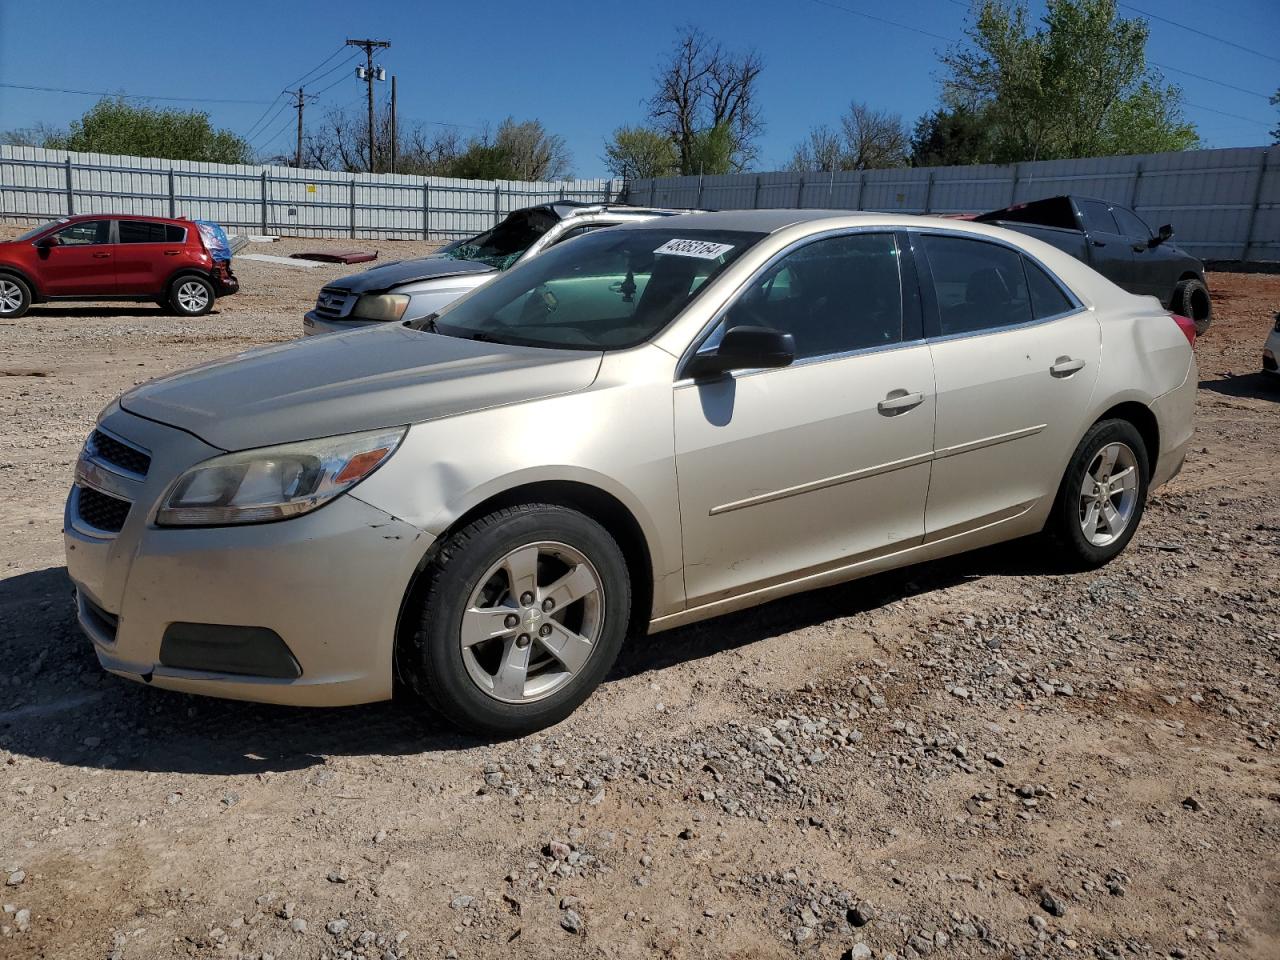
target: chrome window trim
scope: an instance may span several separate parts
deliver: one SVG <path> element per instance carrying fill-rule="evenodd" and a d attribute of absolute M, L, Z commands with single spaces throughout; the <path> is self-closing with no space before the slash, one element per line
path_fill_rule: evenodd
<path fill-rule="evenodd" d="M 842 236 L 867 233 L 886 233 L 893 239 L 899 262 L 899 275 L 901 284 L 901 260 L 904 252 L 898 244 L 896 234 L 902 228 L 881 224 L 861 226 L 830 228 L 792 241 L 775 253 L 728 294 L 723 304 L 697 334 L 692 338 L 677 360 L 675 385 L 694 382 L 682 372 L 700 347 L 723 319 L 733 304 L 752 283 L 784 258 L 802 247 L 824 240 Z M 888 350 L 924 342 L 920 340 L 894 343 L 799 359 L 783 368 L 754 368 L 741 370 L 742 375 L 774 371 L 812 363 L 840 359 L 862 353 Z M 903 302 L 903 324 L 905 329 L 905 302 Z M 737 378 L 739 371 L 730 371 L 729 375 Z"/>
<path fill-rule="evenodd" d="M 777 373 L 796 368 L 821 363 L 840 361 L 868 355 L 927 345 L 930 341 L 924 338 L 917 338 L 912 340 L 855 349 L 827 354 L 817 355 L 796 360 L 784 367 L 758 368 L 745 368 L 726 372 L 725 376 L 735 380 L 760 374 Z M 701 382 L 691 377 L 682 377 L 674 382 L 673 386 L 680 387 L 694 384 Z"/>
<path fill-rule="evenodd" d="M 1039 267 L 1069 300 L 1074 307 L 1070 310 L 1042 318 L 1035 318 L 1021 323 L 990 327 L 980 330 L 926 337 L 928 343 L 940 343 L 1025 329 L 1050 323 L 1091 310 L 1057 274 L 1038 257 L 1015 244 L 1000 238 L 937 227 L 917 227 L 907 226 L 907 234 L 927 236 L 934 235 L 971 240 L 1003 247 L 1020 254 Z M 931 263 L 927 282 L 933 283 Z M 1030 306 L 1030 294 L 1028 288 L 1028 302 Z"/>

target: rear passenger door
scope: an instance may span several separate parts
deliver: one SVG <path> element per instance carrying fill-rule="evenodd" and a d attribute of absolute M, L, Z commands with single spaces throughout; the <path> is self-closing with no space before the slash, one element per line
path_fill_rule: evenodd
<path fill-rule="evenodd" d="M 1134 279 L 1132 240 L 1124 235 L 1114 218 L 1110 205 L 1104 202 L 1090 199 L 1076 199 L 1075 203 L 1090 245 L 1089 249 L 1090 265 L 1113 282 L 1127 289 L 1131 289 Z"/>
<path fill-rule="evenodd" d="M 118 240 L 115 246 L 116 272 L 118 292 L 123 295 L 160 295 L 169 276 L 181 263 L 187 229 L 180 226 L 146 221 L 120 219 L 118 223 Z"/>
<path fill-rule="evenodd" d="M 1054 497 L 1088 409 L 1099 370 L 1100 332 L 1094 313 L 1086 309 L 1040 264 L 1009 246 L 971 236 L 927 233 L 913 235 L 925 301 L 926 331 L 934 365 L 937 400 L 934 461 L 926 509 L 926 541 L 938 540 L 1018 515 Z"/>

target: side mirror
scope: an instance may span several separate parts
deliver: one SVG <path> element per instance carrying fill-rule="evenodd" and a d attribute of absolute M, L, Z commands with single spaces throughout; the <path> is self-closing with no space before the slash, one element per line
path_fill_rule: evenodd
<path fill-rule="evenodd" d="M 35 245 L 38 249 L 48 249 L 61 244 L 60 238 L 56 234 L 46 236 L 39 239 Z"/>
<path fill-rule="evenodd" d="M 716 349 L 696 354 L 686 368 L 685 375 L 696 378 L 713 377 L 735 369 L 781 368 L 791 364 L 795 358 L 795 347 L 793 335 L 770 327 L 743 325 L 728 328 Z"/>
<path fill-rule="evenodd" d="M 1169 240 L 1173 235 L 1173 227 L 1169 224 L 1165 224 L 1158 228 L 1156 236 L 1149 241 L 1149 246 L 1154 247 Z"/>

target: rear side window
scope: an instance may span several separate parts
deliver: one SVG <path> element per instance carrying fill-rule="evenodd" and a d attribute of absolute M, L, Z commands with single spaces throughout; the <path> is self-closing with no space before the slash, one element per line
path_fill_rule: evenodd
<path fill-rule="evenodd" d="M 1149 239 L 1152 235 L 1150 229 L 1146 223 L 1134 213 L 1126 208 L 1113 206 L 1112 211 L 1120 231 L 1123 235 L 1140 239 L 1144 241 Z"/>
<path fill-rule="evenodd" d="M 120 243 L 152 243 L 181 242 L 183 232 L 181 228 L 175 227 L 171 228 L 164 224 L 141 221 L 120 220 L 118 226 Z M 169 240 L 168 229 L 178 230 L 177 240 Z"/>
<path fill-rule="evenodd" d="M 1075 305 L 1056 282 L 1037 264 L 1024 257 L 1024 265 L 1034 320 L 1041 320 L 1070 312 L 1075 309 Z"/>
<path fill-rule="evenodd" d="M 980 240 L 948 236 L 926 235 L 921 238 L 928 258 L 937 305 L 942 336 L 977 332 L 1028 322 L 1033 319 L 1021 254 L 1009 248 Z"/>
<path fill-rule="evenodd" d="M 1093 200 L 1076 200 L 1086 229 L 1091 233 L 1116 234 L 1120 232 L 1107 204 Z"/>

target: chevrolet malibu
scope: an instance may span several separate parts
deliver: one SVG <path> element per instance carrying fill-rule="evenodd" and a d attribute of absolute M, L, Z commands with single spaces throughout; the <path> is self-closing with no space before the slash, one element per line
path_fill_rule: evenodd
<path fill-rule="evenodd" d="M 1147 297 L 1132 296 L 1055 247 L 993 226 L 904 216 L 805 211 L 752 211 L 663 218 L 589 234 L 511 270 L 433 316 L 254 351 L 138 386 L 105 409 L 79 457 L 65 516 L 66 555 L 82 625 L 106 670 L 167 689 L 286 704 L 338 706 L 390 698 L 397 678 L 458 725 L 489 735 L 518 735 L 564 719 L 603 681 L 624 642 L 790 594 L 1031 534 L 1041 534 L 1066 565 L 1095 567 L 1118 555 L 1136 532 L 1149 491 L 1178 473 L 1192 433 L 1194 326 Z"/>

